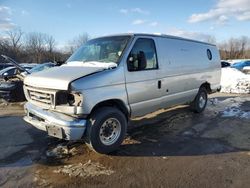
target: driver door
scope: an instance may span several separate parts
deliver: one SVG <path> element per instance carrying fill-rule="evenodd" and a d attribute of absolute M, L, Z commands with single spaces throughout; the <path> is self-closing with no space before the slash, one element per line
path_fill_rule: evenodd
<path fill-rule="evenodd" d="M 131 110 L 131 116 L 133 117 L 142 116 L 149 113 L 154 111 L 160 108 L 160 94 L 161 82 L 157 78 L 158 73 L 159 75 L 159 70 L 157 58 L 157 53 L 154 38 L 138 38 L 136 39 L 132 48 L 127 58 L 127 70 L 125 66 L 126 87 L 127 91 L 128 99 Z"/>

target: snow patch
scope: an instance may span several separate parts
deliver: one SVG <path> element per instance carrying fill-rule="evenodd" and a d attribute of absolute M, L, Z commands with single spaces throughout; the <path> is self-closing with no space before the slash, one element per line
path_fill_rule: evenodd
<path fill-rule="evenodd" d="M 240 97 L 236 97 L 234 98 L 228 98 L 224 100 L 220 101 L 216 98 L 210 99 L 207 108 L 207 110 L 216 114 L 221 114 L 222 117 L 234 117 L 246 119 L 250 119 L 250 113 L 249 111 L 245 111 L 241 109 L 241 105 L 245 102 L 248 101 L 248 98 Z"/>
<path fill-rule="evenodd" d="M 232 68 L 223 68 L 221 72 L 221 92 L 228 93 L 248 94 L 250 93 L 250 75 L 244 73 L 236 69 Z"/>
<path fill-rule="evenodd" d="M 114 173 L 114 171 L 109 169 L 107 169 L 102 165 L 99 163 L 91 162 L 91 160 L 84 164 L 81 163 L 69 165 L 66 165 L 58 169 L 53 171 L 55 173 L 59 173 L 68 175 L 71 177 L 82 177 L 84 178 L 97 176 L 102 175 L 110 175 Z"/>
<path fill-rule="evenodd" d="M 233 106 L 231 107 L 229 107 L 225 109 L 222 113 L 222 117 L 236 117 L 250 119 L 250 112 L 246 112 L 242 111 L 239 107 Z"/>
<path fill-rule="evenodd" d="M 68 63 L 61 66 L 74 66 L 89 67 L 97 67 L 105 69 L 109 69 L 116 68 L 117 66 L 117 64 L 113 62 L 106 62 L 90 61 L 86 62 L 78 61 L 70 61 L 72 62 L 68 62 Z"/>

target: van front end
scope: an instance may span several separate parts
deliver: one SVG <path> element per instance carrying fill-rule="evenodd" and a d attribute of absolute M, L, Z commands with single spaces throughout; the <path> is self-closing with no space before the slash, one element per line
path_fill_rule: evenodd
<path fill-rule="evenodd" d="M 40 130 L 45 131 L 51 136 L 67 140 L 77 140 L 81 139 L 85 131 L 86 127 L 86 120 L 84 119 L 78 118 L 78 115 L 82 113 L 82 108 L 81 103 L 83 99 L 81 94 L 77 93 L 70 93 L 66 91 L 55 90 L 49 89 L 36 88 L 26 85 L 25 84 L 24 89 L 25 95 L 28 101 L 24 106 L 26 114 L 24 120 Z"/>
<path fill-rule="evenodd" d="M 26 112 L 25 121 L 37 128 L 48 133 L 48 135 L 61 139 L 68 140 L 77 140 L 84 139 L 90 148 L 97 152 L 105 154 L 116 150 L 121 144 L 125 138 L 130 110 L 127 93 L 124 65 L 126 55 L 134 36 L 129 34 L 124 35 L 117 35 L 97 38 L 89 41 L 77 50 L 63 65 L 29 75 L 24 80 L 24 91 L 27 102 L 24 107 Z"/>
<path fill-rule="evenodd" d="M 76 118 L 60 113 L 47 110 L 38 107 L 29 102 L 27 102 L 24 107 L 26 114 L 24 118 L 24 120 L 40 130 L 45 131 L 47 132 L 49 136 L 53 136 L 54 137 L 66 140 L 80 140 L 82 137 L 85 131 L 86 127 L 86 122 L 88 122 L 84 119 L 80 119 Z"/>

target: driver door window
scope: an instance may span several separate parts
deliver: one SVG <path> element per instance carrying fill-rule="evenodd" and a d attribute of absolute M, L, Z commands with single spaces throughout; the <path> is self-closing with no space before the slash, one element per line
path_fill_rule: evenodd
<path fill-rule="evenodd" d="M 128 66 L 128 70 L 131 71 L 138 71 L 147 70 L 158 69 L 157 59 L 155 45 L 154 41 L 151 39 L 143 38 L 139 38 L 135 43 L 133 47 L 127 60 Z"/>

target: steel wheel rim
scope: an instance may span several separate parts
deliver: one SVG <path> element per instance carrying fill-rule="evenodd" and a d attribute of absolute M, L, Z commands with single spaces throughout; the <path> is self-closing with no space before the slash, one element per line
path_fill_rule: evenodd
<path fill-rule="evenodd" d="M 99 136 L 100 140 L 103 144 L 108 146 L 113 144 L 117 141 L 120 136 L 121 132 L 121 125 L 119 121 L 115 118 L 110 118 L 106 120 L 105 120 L 103 124 L 102 124 L 100 129 Z"/>
<path fill-rule="evenodd" d="M 201 109 L 204 108 L 204 107 L 206 103 L 206 97 L 205 93 L 202 92 L 199 98 L 199 106 Z"/>

